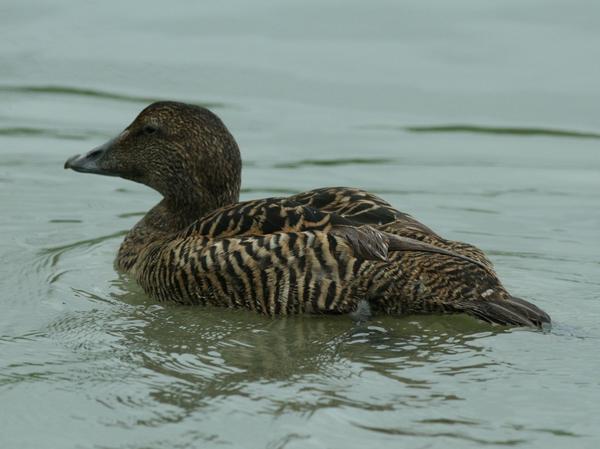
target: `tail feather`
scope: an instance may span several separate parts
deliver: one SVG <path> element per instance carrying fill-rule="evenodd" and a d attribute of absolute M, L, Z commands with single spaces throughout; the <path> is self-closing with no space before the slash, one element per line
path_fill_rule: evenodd
<path fill-rule="evenodd" d="M 502 325 L 510 325 L 534 327 L 541 327 L 545 324 L 551 324 L 551 317 L 545 312 L 534 305 L 522 299 L 514 297 L 506 299 L 483 301 L 464 302 L 456 309 L 472 315 L 484 321 Z"/>

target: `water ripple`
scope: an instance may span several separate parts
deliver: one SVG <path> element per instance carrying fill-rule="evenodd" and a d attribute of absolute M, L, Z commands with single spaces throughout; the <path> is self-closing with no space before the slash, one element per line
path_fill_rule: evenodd
<path fill-rule="evenodd" d="M 535 127 L 514 127 L 488 126 L 469 124 L 447 124 L 443 125 L 425 125 L 407 126 L 385 125 L 369 125 L 361 126 L 362 129 L 401 130 L 413 133 L 466 133 L 485 134 L 515 136 L 536 136 L 566 138 L 593 139 L 600 139 L 600 133 L 588 131 L 582 131 L 563 129 Z"/>
<path fill-rule="evenodd" d="M 128 232 L 126 231 L 120 231 L 109 234 L 93 238 L 78 241 L 64 245 L 41 249 L 39 252 L 40 259 L 37 263 L 39 271 L 45 267 L 56 267 L 59 263 L 63 255 L 77 248 L 89 248 L 104 242 L 104 241 L 123 236 Z"/>
<path fill-rule="evenodd" d="M 43 86 L 19 85 L 5 85 L 0 87 L 0 92 L 10 92 L 22 94 L 41 94 L 66 96 L 78 96 L 89 97 L 137 103 L 149 103 L 166 100 L 160 98 L 134 95 L 90 88 L 50 85 Z M 225 108 L 226 104 L 219 102 L 195 102 L 196 105 L 214 109 Z"/>
<path fill-rule="evenodd" d="M 309 166 L 333 166 L 356 165 L 365 165 L 388 164 L 396 162 L 396 160 L 389 158 L 380 158 L 375 157 L 371 158 L 347 158 L 325 159 L 307 159 L 296 161 L 284 162 L 271 165 L 274 168 L 280 168 L 291 169 Z"/>
<path fill-rule="evenodd" d="M 471 133 L 518 136 L 541 136 L 558 137 L 596 139 L 600 139 L 600 134 L 592 132 L 575 131 L 571 130 L 543 128 L 507 127 L 501 127 L 483 126 L 459 124 L 459 125 L 420 126 L 410 126 L 403 128 L 409 132 L 422 133 Z"/>
<path fill-rule="evenodd" d="M 6 127 L 4 128 L 0 128 L 0 136 L 19 137 L 36 137 L 57 139 L 78 140 L 87 140 L 100 137 L 108 139 L 109 135 L 89 130 L 85 131 L 79 130 L 69 130 L 48 128 L 30 127 Z"/>
<path fill-rule="evenodd" d="M 528 440 L 522 439 L 489 440 L 470 436 L 462 433 L 454 432 L 420 432 L 413 430 L 398 428 L 390 428 L 373 426 L 369 426 L 357 423 L 352 424 L 359 428 L 388 435 L 401 436 L 406 436 L 434 438 L 448 438 L 462 440 L 466 442 L 473 442 L 482 445 L 491 445 L 514 446 L 528 442 Z"/>

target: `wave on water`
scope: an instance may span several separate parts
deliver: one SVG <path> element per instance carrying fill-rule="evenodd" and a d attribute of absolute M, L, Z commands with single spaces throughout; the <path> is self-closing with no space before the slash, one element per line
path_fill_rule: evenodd
<path fill-rule="evenodd" d="M 440 125 L 416 125 L 408 126 L 386 125 L 372 125 L 362 126 L 363 129 L 400 130 L 412 133 L 422 133 L 426 134 L 437 133 L 466 133 L 483 134 L 530 137 L 534 136 L 568 138 L 591 139 L 600 139 L 600 133 L 589 131 L 583 131 L 564 129 L 537 127 L 519 127 L 489 126 L 469 124 L 442 124 Z"/>
<path fill-rule="evenodd" d="M 33 85 L 0 85 L 0 92 L 8 92 L 24 94 L 43 94 L 47 95 L 95 97 L 96 98 L 138 103 L 150 103 L 158 101 L 165 101 L 165 98 L 161 98 L 123 93 L 91 88 L 78 87 L 54 85 L 39 86 Z M 192 104 L 213 109 L 225 108 L 228 106 L 221 102 L 200 102 L 191 101 Z"/>

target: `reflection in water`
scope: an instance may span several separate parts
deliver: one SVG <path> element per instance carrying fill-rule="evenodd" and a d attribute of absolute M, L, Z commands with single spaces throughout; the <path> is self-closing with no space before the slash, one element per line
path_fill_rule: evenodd
<path fill-rule="evenodd" d="M 181 421 L 197 413 L 208 413 L 214 405 L 231 397 L 244 397 L 258 402 L 276 416 L 291 412 L 310 415 L 322 409 L 334 407 L 387 411 L 400 407 L 420 407 L 432 402 L 459 400 L 454 394 L 441 394 L 436 387 L 436 376 L 463 375 L 482 380 L 493 375 L 493 363 L 477 343 L 481 339 L 502 331 L 467 317 L 456 316 L 439 319 L 433 316 L 373 320 L 365 323 L 355 323 L 348 317 L 307 316 L 272 319 L 240 311 L 217 308 L 159 305 L 146 298 L 133 283 L 123 275 L 112 285 L 116 291 L 107 299 L 86 291 L 76 292 L 101 306 L 110 303 L 110 307 L 69 314 L 47 326 L 49 334 L 86 356 L 87 362 L 93 361 L 99 367 L 86 374 L 88 383 L 99 385 L 96 394 L 105 406 L 111 408 L 124 407 L 151 412 L 133 422 L 119 421 L 120 426 L 146 425 L 150 426 Z M 372 397 L 358 395 L 353 386 L 359 379 L 372 384 Z M 115 358 L 120 372 L 122 377 L 115 379 Z M 100 386 L 107 382 L 113 386 L 108 388 Z M 275 386 L 279 394 L 271 396 Z"/>

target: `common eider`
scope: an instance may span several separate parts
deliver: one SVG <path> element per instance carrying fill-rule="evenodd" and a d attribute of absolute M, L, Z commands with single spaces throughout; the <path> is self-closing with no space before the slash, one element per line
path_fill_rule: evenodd
<path fill-rule="evenodd" d="M 147 294 L 160 301 L 172 301 L 184 304 L 210 304 L 235 308 L 244 308 L 268 315 L 307 313 L 339 314 L 352 313 L 365 300 L 374 314 L 404 315 L 414 313 L 466 313 L 485 321 L 504 325 L 539 326 L 550 321 L 550 317 L 533 304 L 510 295 L 500 282 L 491 263 L 480 249 L 465 243 L 446 240 L 410 216 L 395 209 L 381 198 L 359 189 L 343 187 L 322 188 L 283 198 L 271 198 L 240 202 L 241 158 L 236 141 L 218 117 L 205 108 L 177 102 L 156 102 L 145 108 L 129 126 L 115 138 L 84 155 L 76 155 L 66 160 L 65 167 L 79 172 L 118 176 L 147 185 L 160 193 L 163 198 L 128 233 L 118 251 L 116 267 L 136 279 Z"/>

